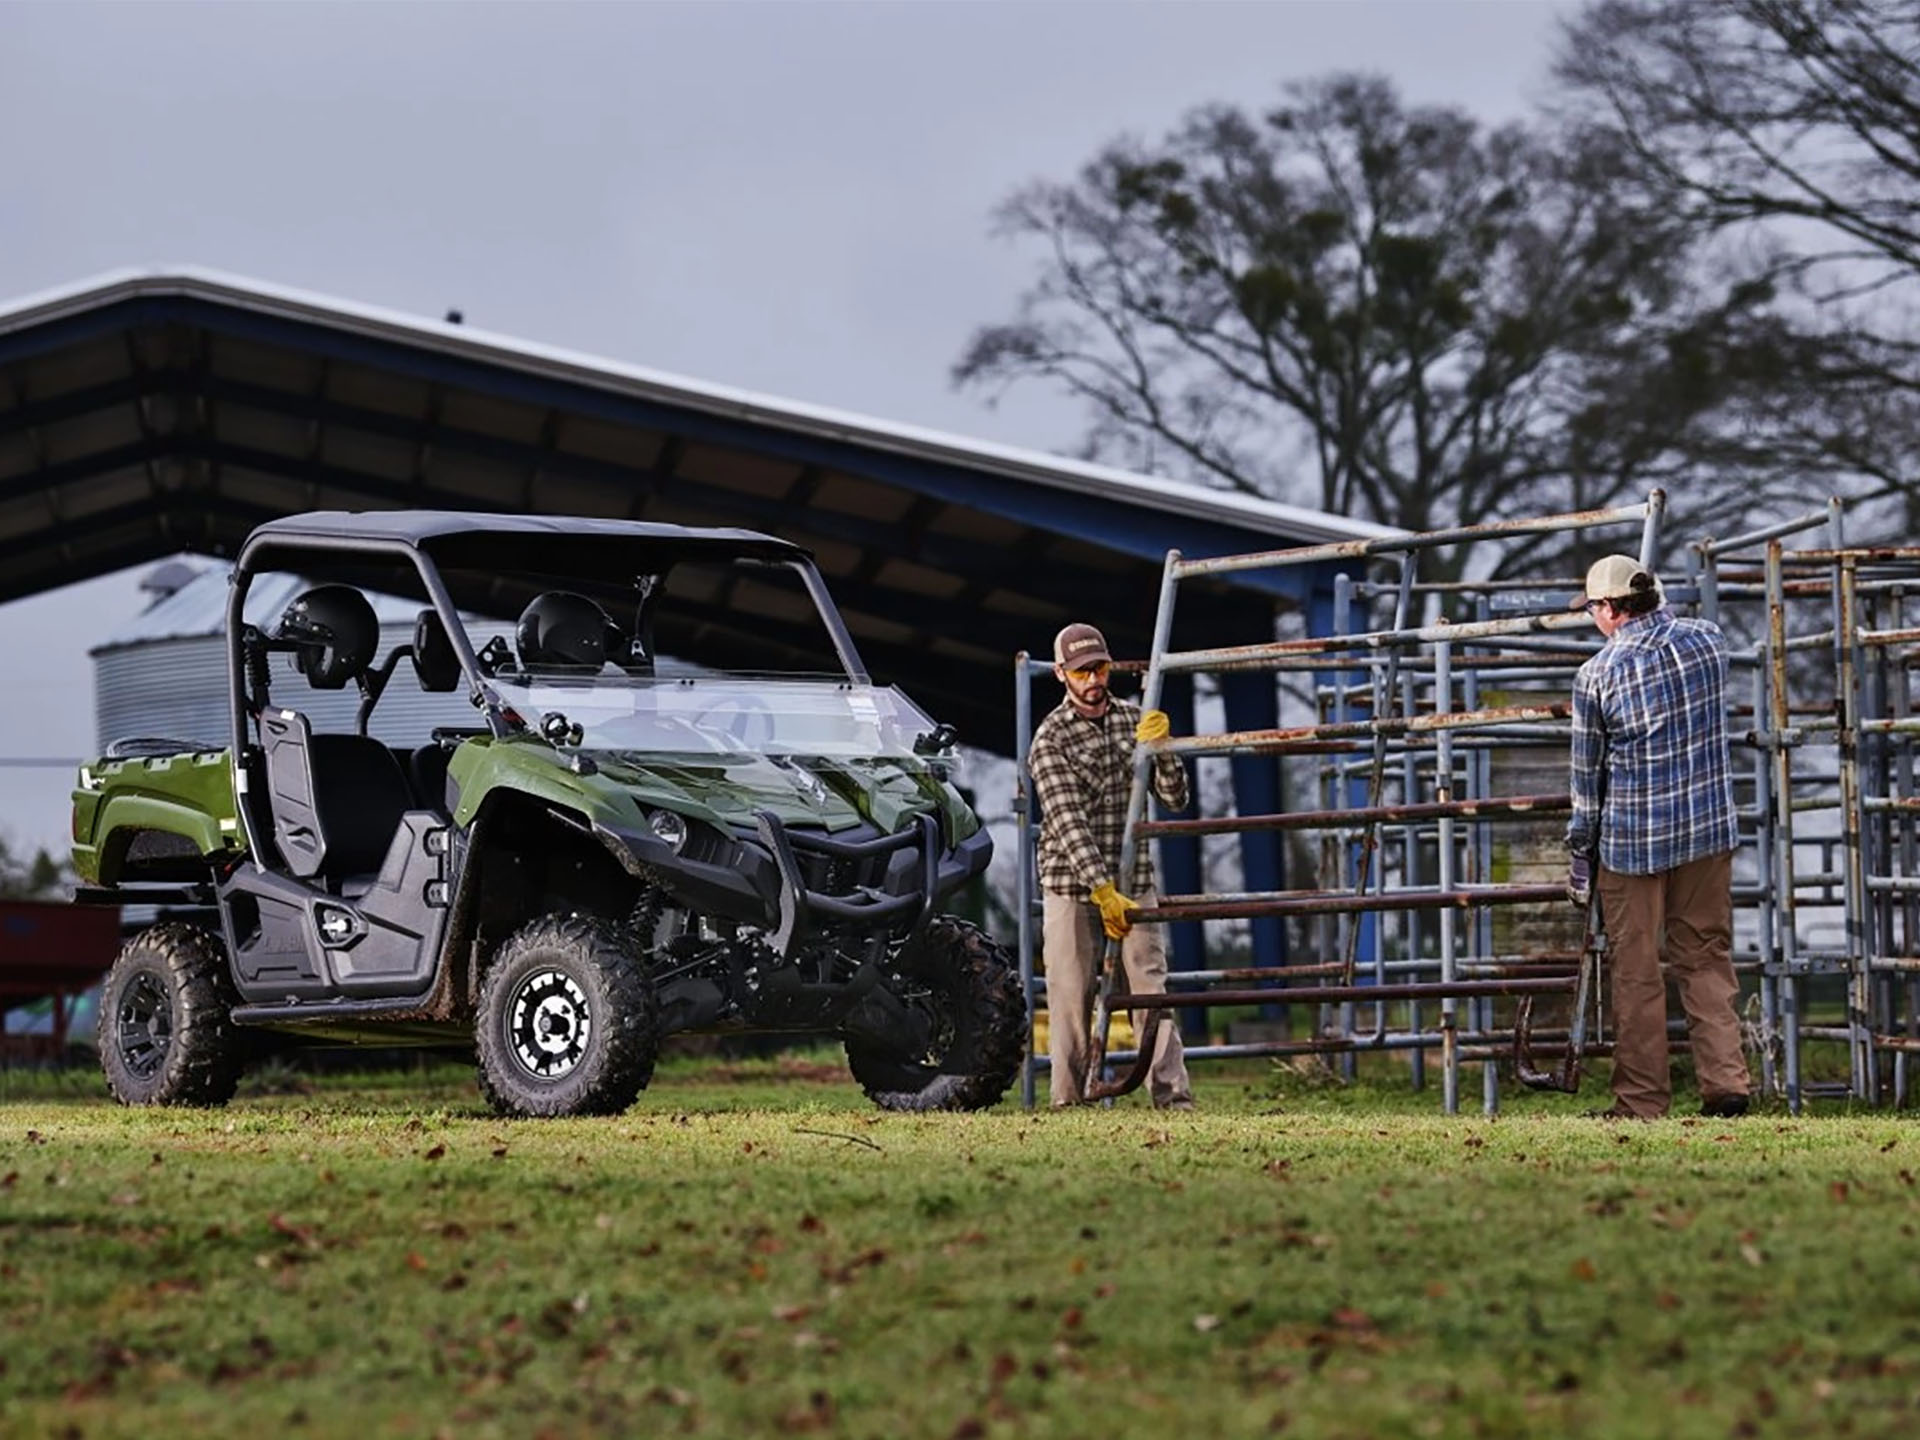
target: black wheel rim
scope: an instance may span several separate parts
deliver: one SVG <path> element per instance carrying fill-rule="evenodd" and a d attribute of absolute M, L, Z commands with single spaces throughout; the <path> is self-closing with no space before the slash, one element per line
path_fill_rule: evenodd
<path fill-rule="evenodd" d="M 525 1073 L 541 1081 L 558 1081 L 571 1073 L 584 1057 L 592 1040 L 593 1022 L 586 993 L 573 978 L 557 968 L 545 967 L 530 973 L 514 990 L 507 1012 L 507 1038 L 512 1055 Z"/>
<path fill-rule="evenodd" d="M 906 1057 L 905 1064 L 939 1074 L 953 1057 L 960 1041 L 955 998 L 939 987 L 923 986 L 901 996 L 903 1002 L 924 1019 L 927 1026 L 927 1041 L 919 1051 Z"/>
<path fill-rule="evenodd" d="M 166 988 L 157 976 L 143 972 L 137 974 L 122 993 L 115 1013 L 115 1036 L 122 1062 L 130 1073 L 141 1079 L 150 1079 L 164 1066 L 173 1038 L 172 1008 Z"/>

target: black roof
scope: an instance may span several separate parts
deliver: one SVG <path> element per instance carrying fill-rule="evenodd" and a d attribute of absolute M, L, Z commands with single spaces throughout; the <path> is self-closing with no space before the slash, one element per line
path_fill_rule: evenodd
<path fill-rule="evenodd" d="M 601 518 L 431 510 L 384 510 L 380 511 L 311 511 L 273 519 L 255 528 L 248 545 L 271 539 L 396 542 L 420 549 L 440 537 L 470 535 L 592 537 L 692 544 L 709 543 L 719 547 L 784 554 L 797 558 L 805 553 L 802 547 L 756 531 L 739 528 L 715 528 Z"/>

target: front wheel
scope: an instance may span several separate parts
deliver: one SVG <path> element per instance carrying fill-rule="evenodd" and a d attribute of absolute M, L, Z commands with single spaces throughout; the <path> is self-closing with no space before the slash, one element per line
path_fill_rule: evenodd
<path fill-rule="evenodd" d="M 481 1090 L 501 1114 L 535 1117 L 617 1114 L 630 1106 L 651 1079 L 660 1035 L 653 983 L 639 958 L 630 951 L 623 928 L 588 916 L 554 914 L 533 921 L 512 935 L 498 951 L 480 989 L 476 1036 Z"/>
<path fill-rule="evenodd" d="M 936 916 L 895 960 L 900 979 L 891 986 L 896 997 L 924 1026 L 925 1043 L 890 1047 L 865 1037 L 847 1040 L 847 1058 L 852 1073 L 870 1099 L 882 1108 L 896 1111 L 979 1110 L 995 1104 L 1013 1083 L 1023 1057 L 1026 1032 L 1025 1003 L 1013 957 L 981 930 L 951 916 Z"/>
<path fill-rule="evenodd" d="M 103 1071 L 111 1093 L 124 1105 L 209 1106 L 223 1105 L 235 1093 L 242 1068 L 241 1045 L 229 1014 L 236 1001 L 222 942 L 200 926 L 179 921 L 155 925 L 129 941 L 116 959 L 103 984 L 98 1017 L 98 1043 Z"/>

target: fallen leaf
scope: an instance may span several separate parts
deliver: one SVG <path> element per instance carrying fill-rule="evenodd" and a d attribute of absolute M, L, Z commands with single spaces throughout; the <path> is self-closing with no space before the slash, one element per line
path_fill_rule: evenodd
<path fill-rule="evenodd" d="M 312 1228 L 296 1225 L 286 1220 L 277 1212 L 269 1216 L 269 1225 L 271 1229 L 309 1248 L 315 1248 L 317 1244 Z"/>
<path fill-rule="evenodd" d="M 442 1143 L 437 1143 L 425 1152 L 423 1158 L 428 1161 L 436 1161 L 444 1156 L 446 1152 L 446 1146 Z"/>
<path fill-rule="evenodd" d="M 1195 1330 L 1201 1333 L 1206 1333 L 1216 1330 L 1221 1323 L 1219 1316 L 1209 1313 L 1202 1313 L 1194 1315 L 1192 1323 Z"/>
<path fill-rule="evenodd" d="M 1763 1256 L 1759 1249 L 1749 1242 L 1742 1242 L 1739 1247 L 1740 1256 L 1751 1266 L 1758 1267 L 1763 1263 Z"/>
<path fill-rule="evenodd" d="M 1597 1270 L 1594 1264 L 1589 1258 L 1581 1257 L 1572 1264 L 1571 1273 L 1574 1279 L 1584 1282 L 1593 1282 L 1597 1277 Z"/>
<path fill-rule="evenodd" d="M 1828 1189 L 1830 1197 L 1836 1202 L 1845 1202 L 1849 1195 L 1849 1187 L 1846 1181 L 1835 1181 L 1830 1183 Z"/>

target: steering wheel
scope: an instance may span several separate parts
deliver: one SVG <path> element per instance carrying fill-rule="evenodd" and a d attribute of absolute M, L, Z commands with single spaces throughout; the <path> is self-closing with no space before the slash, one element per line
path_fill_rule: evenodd
<path fill-rule="evenodd" d="M 731 696 L 717 702 L 700 713 L 693 722 L 700 728 L 726 735 L 743 749 L 759 749 L 771 743 L 777 728 L 773 713 L 763 701 L 747 696 Z M 755 739 L 756 730 L 763 732 Z"/>

